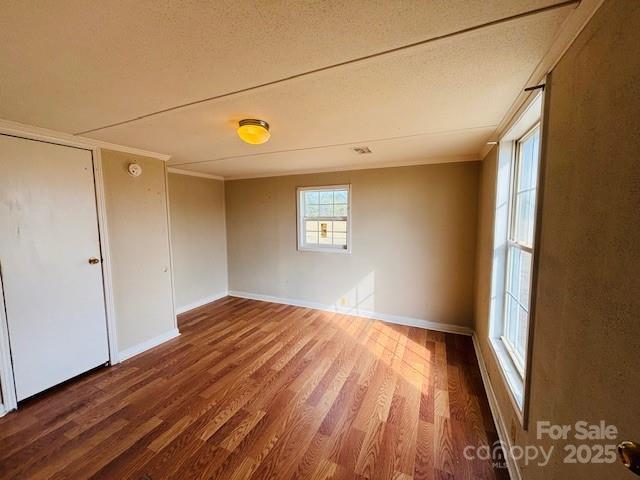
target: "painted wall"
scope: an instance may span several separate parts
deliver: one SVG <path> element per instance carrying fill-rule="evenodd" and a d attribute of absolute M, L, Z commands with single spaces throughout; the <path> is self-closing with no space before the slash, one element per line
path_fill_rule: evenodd
<path fill-rule="evenodd" d="M 224 185 L 223 181 L 179 174 L 168 173 L 171 229 L 176 305 L 178 311 L 216 296 L 224 295 L 228 287 L 226 232 L 225 218 Z"/>
<path fill-rule="evenodd" d="M 517 445 L 537 445 L 535 423 L 546 420 L 556 424 L 573 424 L 580 419 L 595 423 L 601 420 L 617 426 L 620 432 L 617 440 L 640 440 L 640 416 L 637 410 L 640 371 L 638 367 L 640 291 L 640 171 L 637 164 L 640 143 L 640 4 L 634 0 L 612 0 L 605 3 L 553 71 L 547 93 L 550 97 L 544 189 L 533 356 L 529 432 L 515 427 Z M 490 283 L 492 212 L 495 196 L 495 150 L 483 162 L 480 193 L 477 276 L 476 283 L 476 327 L 493 386 L 508 427 L 517 422 L 486 340 Z M 521 464 L 522 477 L 527 480 L 579 478 L 583 480 L 628 479 L 634 477 L 619 464 L 564 464 L 563 443 L 558 443 L 550 465 L 544 468 Z"/>
<path fill-rule="evenodd" d="M 165 169 L 165 161 L 102 149 L 103 173 L 104 177 L 108 228 L 111 256 L 119 352 L 175 329 L 171 275 Z M 135 178 L 128 174 L 127 167 L 132 161 L 142 166 L 143 174 Z"/>
<path fill-rule="evenodd" d="M 470 327 L 472 323 L 473 277 L 475 254 L 477 189 L 479 162 L 444 164 L 300 175 L 233 181 L 226 182 L 227 223 L 230 290 L 416 318 L 436 322 Z M 352 254 L 307 252 L 296 251 L 296 186 L 352 184 Z"/>

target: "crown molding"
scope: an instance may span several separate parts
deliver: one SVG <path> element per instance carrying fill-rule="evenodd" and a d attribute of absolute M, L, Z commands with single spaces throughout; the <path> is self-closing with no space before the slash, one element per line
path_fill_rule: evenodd
<path fill-rule="evenodd" d="M 520 93 L 496 128 L 490 139 L 496 141 L 500 140 L 514 122 L 537 96 L 537 92 L 524 91 L 524 88 L 541 84 L 545 82 L 546 77 L 556 66 L 594 15 L 604 2 L 604 0 L 581 0 L 574 10 L 563 23 L 553 43 L 531 74 Z M 494 145 L 485 145 L 480 151 L 480 158 L 484 159 Z"/>
<path fill-rule="evenodd" d="M 169 160 L 172 157 L 169 155 L 147 150 L 112 143 L 86 137 L 34 126 L 6 120 L 0 119 L 0 132 L 6 134 L 18 136 L 24 135 L 28 135 L 43 141 L 47 141 L 52 143 L 63 142 L 67 145 L 88 149 L 97 148 L 106 149 L 154 158 L 165 161 Z"/>
<path fill-rule="evenodd" d="M 304 170 L 290 171 L 275 173 L 268 173 L 249 175 L 228 176 L 224 177 L 225 181 L 240 180 L 273 177 L 280 177 L 296 175 L 301 175 L 350 171 L 354 171 L 374 169 L 396 168 L 414 166 L 438 164 L 480 161 L 482 158 L 475 154 L 470 155 L 466 155 L 450 157 L 442 157 L 403 162 L 389 162 L 374 164 L 367 164 L 355 166 L 351 165 L 342 167 L 333 167 Z"/>
<path fill-rule="evenodd" d="M 170 173 L 198 177 L 223 181 L 226 179 L 222 176 L 211 174 L 194 171 L 180 169 L 168 166 L 167 171 Z"/>

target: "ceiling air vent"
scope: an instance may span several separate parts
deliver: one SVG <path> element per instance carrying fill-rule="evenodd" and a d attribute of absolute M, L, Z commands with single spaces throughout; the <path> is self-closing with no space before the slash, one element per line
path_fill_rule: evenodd
<path fill-rule="evenodd" d="M 362 147 L 355 147 L 351 149 L 358 154 L 368 154 L 372 153 L 369 147 L 364 146 Z"/>

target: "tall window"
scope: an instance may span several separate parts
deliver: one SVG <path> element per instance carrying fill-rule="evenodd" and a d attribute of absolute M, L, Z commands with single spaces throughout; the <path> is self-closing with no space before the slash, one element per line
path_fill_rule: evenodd
<path fill-rule="evenodd" d="M 350 252 L 350 185 L 340 185 L 338 186 L 304 187 L 298 188 L 298 250 L 345 252 Z"/>
<path fill-rule="evenodd" d="M 508 388 L 511 400 L 523 428 L 527 429 L 529 396 L 527 379 L 530 375 L 530 361 L 527 357 L 531 342 L 529 337 L 530 325 L 534 320 L 533 302 L 535 271 L 536 204 L 538 196 L 541 142 L 542 133 L 540 124 L 543 108 L 543 92 L 538 92 L 519 113 L 515 120 L 501 136 L 498 146 L 489 158 L 490 162 L 496 161 L 496 181 L 491 278 L 491 294 L 489 300 L 489 323 L 488 340 L 502 379 Z"/>
<path fill-rule="evenodd" d="M 509 220 L 507 242 L 507 254 L 504 305 L 504 317 L 502 338 L 520 374 L 524 377 L 529 326 L 529 316 L 535 218 L 540 136 L 540 127 L 537 125 L 515 143 L 514 162 L 511 169 L 512 175 L 509 205 Z"/>

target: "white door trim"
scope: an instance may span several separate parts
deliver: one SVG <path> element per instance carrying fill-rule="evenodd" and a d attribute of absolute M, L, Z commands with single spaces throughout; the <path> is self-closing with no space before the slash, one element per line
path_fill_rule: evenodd
<path fill-rule="evenodd" d="M 17 403 L 11 359 L 10 354 L 10 348 L 7 325 L 6 313 L 4 299 L 4 288 L 0 277 L 0 385 L 2 394 L 3 404 L 1 405 L 0 416 L 10 410 L 16 408 Z"/>
<path fill-rule="evenodd" d="M 171 234 L 171 221 L 170 210 L 169 187 L 168 169 L 165 163 L 164 166 L 163 164 L 164 170 L 165 194 L 166 201 L 165 203 L 166 209 L 167 229 L 169 253 L 170 278 L 171 290 L 172 291 L 171 300 L 172 312 L 175 332 L 178 332 L 178 327 L 176 306 L 175 291 L 173 253 Z"/>
<path fill-rule="evenodd" d="M 41 133 L 37 129 L 26 126 L 23 130 L 8 122 L 0 122 L 0 133 L 26 139 L 66 146 L 85 149 L 92 152 L 96 198 L 96 205 L 101 254 L 102 258 L 103 286 L 104 291 L 110 364 L 118 364 L 117 336 L 111 265 L 104 184 L 102 170 L 101 147 L 86 141 L 82 138 L 70 139 L 64 134 L 48 131 Z M 17 402 L 11 357 L 3 290 L 0 287 L 0 380 L 4 411 L 0 411 L 0 415 L 6 412 L 17 408 Z"/>
<path fill-rule="evenodd" d="M 106 214 L 107 210 L 106 205 L 102 164 L 101 149 L 94 147 L 92 150 L 94 169 L 94 174 L 96 194 L 96 201 L 102 261 L 103 281 L 106 313 L 110 363 L 113 365 L 120 362 L 117 341 L 117 332 L 115 308 L 115 302 L 113 292 L 112 273 L 107 218 Z"/>

